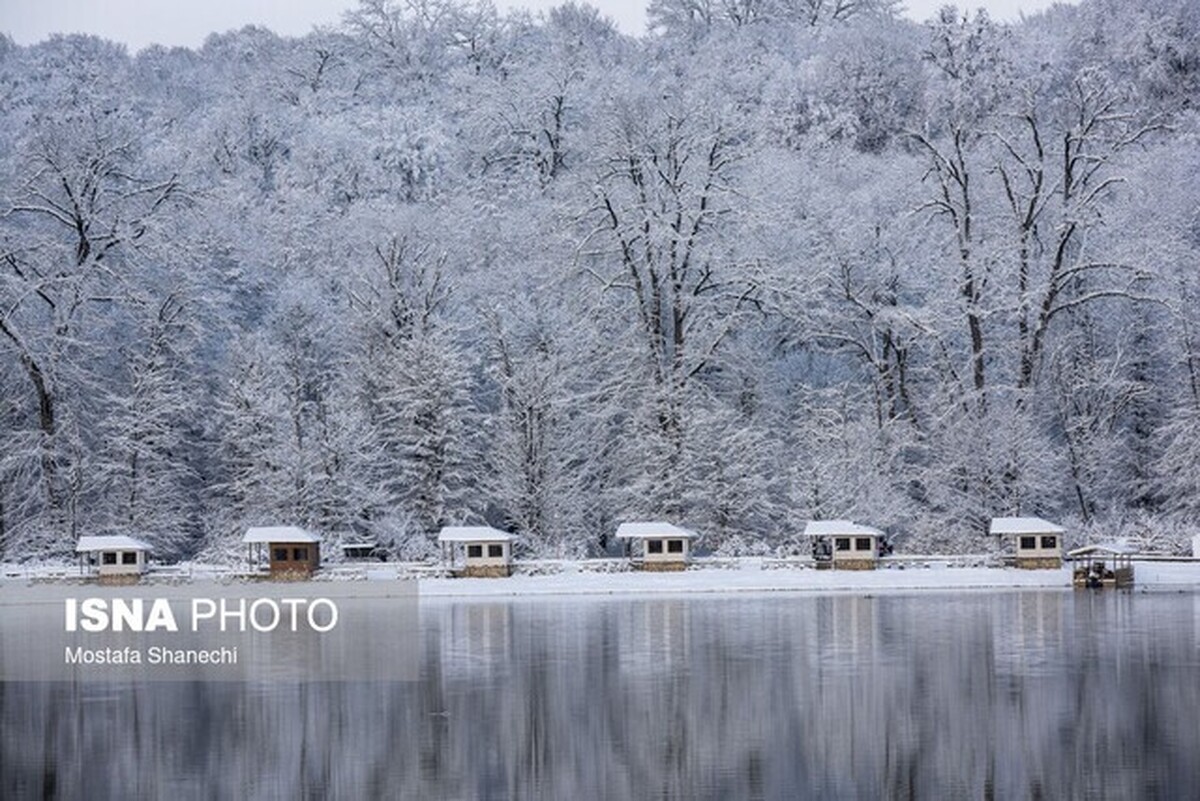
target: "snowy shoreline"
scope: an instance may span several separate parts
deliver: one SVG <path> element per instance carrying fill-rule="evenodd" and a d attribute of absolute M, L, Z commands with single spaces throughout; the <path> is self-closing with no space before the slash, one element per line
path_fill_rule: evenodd
<path fill-rule="evenodd" d="M 869 571 L 761 570 L 750 568 L 734 570 L 695 570 L 669 574 L 636 572 L 603 574 L 573 573 L 539 576 L 515 576 L 505 579 L 438 578 L 421 580 L 419 591 L 422 600 L 507 599 L 526 597 L 590 596 L 602 598 L 648 596 L 697 595 L 796 594 L 800 595 L 881 594 L 960 591 L 1071 590 L 1071 568 L 1051 570 L 1021 570 L 1014 568 L 933 567 Z M 1152 564 L 1138 564 L 1134 591 L 1200 590 L 1200 564 Z"/>
<path fill-rule="evenodd" d="M 632 571 L 596 572 L 568 563 L 562 571 L 544 574 L 516 574 L 507 578 L 453 578 L 441 576 L 413 576 L 386 565 L 369 568 L 355 576 L 333 572 L 309 582 L 280 584 L 307 595 L 334 581 L 344 589 L 363 581 L 377 586 L 387 581 L 416 580 L 421 600 L 448 602 L 478 599 L 505 599 L 571 597 L 608 599 L 645 596 L 792 594 L 808 595 L 1045 590 L 1070 590 L 1072 569 L 1024 570 L 1008 567 L 957 566 L 939 562 L 918 566 L 894 566 L 872 571 L 815 570 L 806 566 L 766 569 L 760 560 L 747 559 L 732 566 L 703 568 L 671 573 Z M 1136 565 L 1135 591 L 1200 591 L 1200 562 L 1141 562 Z M 229 570 L 196 570 L 185 573 L 151 574 L 139 587 L 159 587 L 208 581 L 235 585 L 247 583 Z M 55 570 L 18 572 L 0 568 L 0 584 L 10 588 L 51 584 L 86 586 L 78 576 Z"/>

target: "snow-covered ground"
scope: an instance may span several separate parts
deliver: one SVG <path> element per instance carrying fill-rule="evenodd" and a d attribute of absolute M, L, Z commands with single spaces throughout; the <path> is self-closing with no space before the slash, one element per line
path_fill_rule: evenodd
<path fill-rule="evenodd" d="M 718 566 L 673 573 L 662 573 L 621 570 L 606 572 L 589 563 L 558 562 L 545 572 L 522 573 L 506 578 L 449 578 L 436 569 L 390 564 L 333 567 L 322 571 L 317 580 L 360 580 L 383 581 L 418 577 L 420 595 L 425 599 L 488 598 L 563 596 L 619 596 L 737 593 L 884 593 L 963 590 L 1068 589 L 1071 585 L 1070 567 L 1054 570 L 1026 570 L 982 566 L 935 557 L 923 562 L 912 562 L 873 571 L 817 570 L 799 565 L 783 566 L 754 558 L 721 560 Z M 1135 591 L 1200 590 L 1200 562 L 1135 562 Z M 237 580 L 235 567 L 188 565 L 155 570 L 147 579 L 147 583 L 171 583 L 181 581 Z M 0 582 L 24 582 L 79 578 L 78 567 L 61 565 L 0 565 Z"/>
<path fill-rule="evenodd" d="M 619 573 L 566 572 L 550 575 L 518 575 L 503 579 L 432 578 L 419 581 L 422 600 L 446 598 L 581 595 L 660 595 L 706 593 L 885 593 L 948 590 L 1068 589 L 1071 585 L 1071 569 L 1047 570 L 1025 570 L 1002 568 L 932 566 L 925 568 L 887 569 L 872 571 L 847 571 L 800 569 L 763 570 L 749 559 L 738 569 L 691 570 L 678 573 L 623 572 Z M 1200 589 L 1200 563 L 1139 563 L 1135 569 L 1136 590 Z"/>

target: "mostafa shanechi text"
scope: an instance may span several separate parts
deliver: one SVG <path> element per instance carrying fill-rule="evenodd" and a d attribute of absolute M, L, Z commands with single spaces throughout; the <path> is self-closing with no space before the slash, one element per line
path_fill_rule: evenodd
<path fill-rule="evenodd" d="M 171 648 L 157 645 L 144 649 L 130 646 L 90 648 L 79 646 L 65 648 L 64 661 L 66 665 L 127 665 L 178 666 L 207 665 L 237 665 L 239 660 L 239 650 L 237 646 L 206 649 L 188 648 Z"/>

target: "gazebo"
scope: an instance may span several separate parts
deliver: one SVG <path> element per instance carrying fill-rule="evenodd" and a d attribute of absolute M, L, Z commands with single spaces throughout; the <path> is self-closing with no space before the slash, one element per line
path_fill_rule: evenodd
<path fill-rule="evenodd" d="M 1134 582 L 1134 571 L 1132 563 L 1133 548 L 1123 541 L 1088 545 L 1069 551 L 1067 556 L 1075 566 L 1073 570 L 1073 585 L 1078 588 L 1123 588 L 1132 586 Z"/>
<path fill-rule="evenodd" d="M 74 551 L 79 555 L 81 571 L 98 576 L 102 579 L 115 576 L 136 578 L 147 571 L 148 556 L 152 548 L 148 543 L 129 536 L 119 535 L 108 535 L 104 536 L 81 536 Z"/>
<path fill-rule="evenodd" d="M 246 531 L 242 541 L 248 546 L 249 562 L 252 570 L 262 563 L 262 551 L 266 548 L 268 571 L 271 578 L 282 579 L 308 579 L 320 564 L 320 538 L 304 529 L 294 526 L 273 526 L 269 527 L 252 527 Z"/>
<path fill-rule="evenodd" d="M 1028 569 L 1057 569 L 1062 567 L 1062 539 L 1065 529 L 1053 523 L 1037 517 L 998 517 L 991 520 L 990 531 L 992 535 L 1012 538 L 1014 543 L 1016 567 Z"/>
<path fill-rule="evenodd" d="M 512 545 L 517 539 L 515 535 L 487 526 L 446 526 L 439 533 L 438 541 L 442 548 L 443 561 L 449 565 L 454 575 L 462 577 L 507 577 L 511 575 L 512 559 Z"/>
<path fill-rule="evenodd" d="M 885 534 L 879 529 L 855 523 L 849 520 L 812 520 L 807 523 L 804 534 L 813 540 L 818 566 L 825 562 L 837 569 L 856 570 L 874 570 L 877 565 L 880 544 Z"/>
<path fill-rule="evenodd" d="M 639 545 L 631 555 L 634 565 L 648 571 L 679 571 L 685 569 L 690 560 L 691 540 L 697 537 L 695 533 L 666 522 L 655 521 L 651 522 L 628 522 L 619 525 L 616 534 L 617 539 L 627 544 L 638 543 Z"/>

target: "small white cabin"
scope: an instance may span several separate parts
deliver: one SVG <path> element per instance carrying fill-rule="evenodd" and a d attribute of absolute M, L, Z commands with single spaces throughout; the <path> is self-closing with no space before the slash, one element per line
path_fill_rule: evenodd
<path fill-rule="evenodd" d="M 818 561 L 829 561 L 835 569 L 870 570 L 876 569 L 880 547 L 884 534 L 881 530 L 846 520 L 814 520 L 807 523 L 804 534 L 814 541 L 814 551 L 818 556 Z"/>
<path fill-rule="evenodd" d="M 1063 527 L 1037 517 L 1000 517 L 992 519 L 990 529 L 992 535 L 1011 538 L 1014 546 L 1017 567 L 1028 569 L 1056 569 L 1062 567 L 1062 535 L 1066 532 Z"/>
<path fill-rule="evenodd" d="M 1192 556 L 1195 558 L 1200 558 L 1200 535 L 1195 535 L 1192 540 Z"/>
<path fill-rule="evenodd" d="M 76 552 L 80 556 L 81 571 L 102 577 L 118 576 L 135 577 L 144 574 L 147 570 L 149 553 L 152 549 L 148 543 L 128 536 L 120 535 L 82 536 L 77 543 Z"/>
<path fill-rule="evenodd" d="M 438 541 L 442 548 L 444 560 L 456 575 L 466 577 L 506 577 L 511 575 L 512 557 L 512 545 L 517 539 L 515 535 L 487 526 L 449 526 L 443 528 L 439 534 Z"/>
<path fill-rule="evenodd" d="M 635 565 L 644 570 L 659 571 L 684 570 L 691 558 L 691 540 L 696 537 L 696 533 L 665 522 L 628 522 L 619 525 L 616 534 L 617 539 L 633 549 L 632 556 Z"/>

